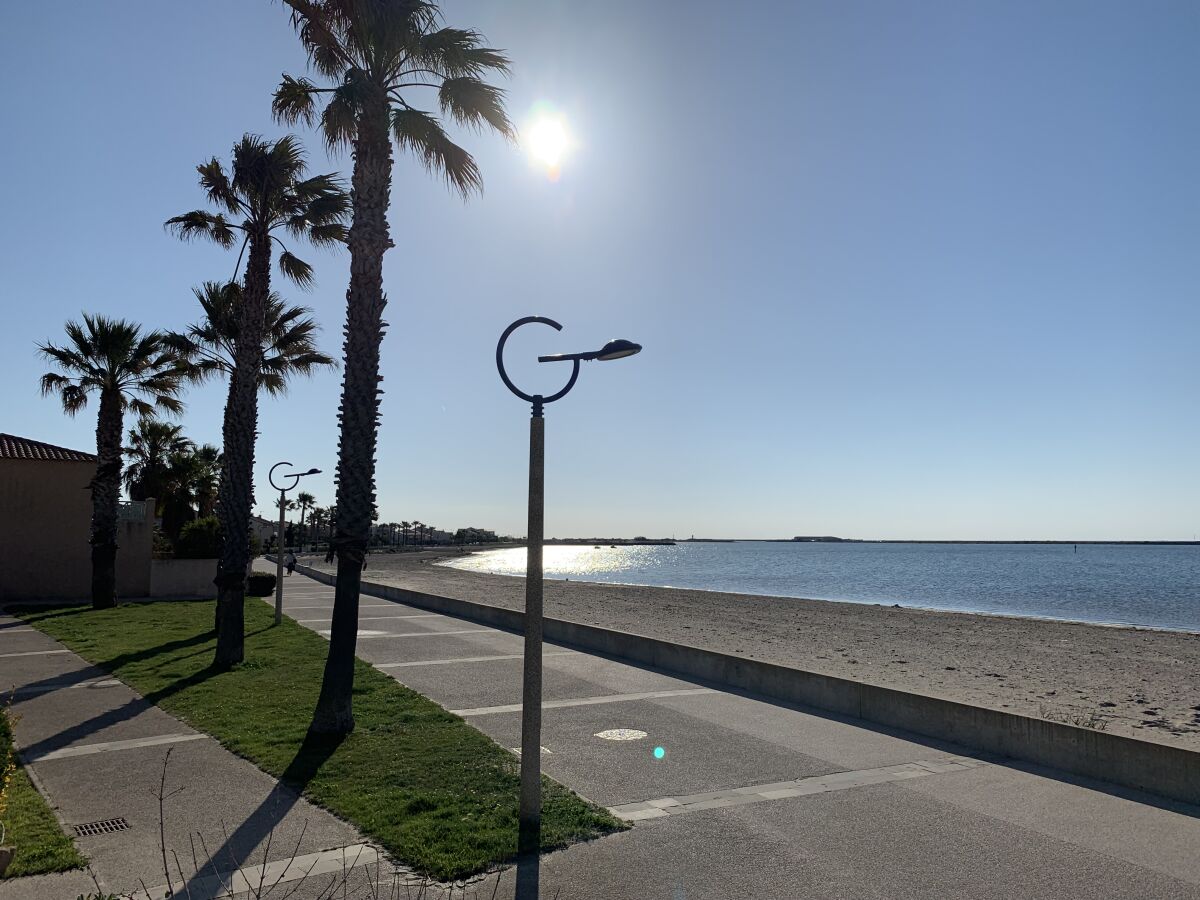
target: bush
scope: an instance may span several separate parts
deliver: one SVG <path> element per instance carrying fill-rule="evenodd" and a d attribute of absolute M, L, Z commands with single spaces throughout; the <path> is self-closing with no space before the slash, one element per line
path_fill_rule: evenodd
<path fill-rule="evenodd" d="M 184 524 L 176 544 L 175 553 L 177 559 L 211 559 L 220 557 L 221 543 L 221 536 L 219 523 L 217 517 L 204 517 Z"/>
<path fill-rule="evenodd" d="M 274 592 L 276 584 L 276 574 L 256 571 L 247 578 L 246 585 L 246 595 L 256 597 L 264 597 L 269 596 Z"/>

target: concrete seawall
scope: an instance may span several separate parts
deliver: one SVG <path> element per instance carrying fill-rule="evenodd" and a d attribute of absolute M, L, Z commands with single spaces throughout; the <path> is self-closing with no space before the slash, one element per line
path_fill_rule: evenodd
<path fill-rule="evenodd" d="M 630 633 L 546 617 L 543 630 L 547 640 L 745 691 L 756 695 L 827 711 L 935 739 L 1200 806 L 1200 753 L 1100 731 L 768 663 Z M 516 610 L 363 581 L 362 593 L 464 618 L 515 633 L 523 631 L 523 614 Z M 334 575 L 300 565 L 297 570 L 325 584 L 335 584 Z"/>

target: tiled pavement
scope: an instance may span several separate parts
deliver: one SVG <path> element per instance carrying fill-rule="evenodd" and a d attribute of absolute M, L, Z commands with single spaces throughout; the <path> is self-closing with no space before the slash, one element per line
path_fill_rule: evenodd
<path fill-rule="evenodd" d="M 637 824 L 631 831 L 548 855 L 542 861 L 543 896 L 627 898 L 920 898 L 1200 898 L 1200 810 L 1129 794 L 1119 795 L 966 754 L 959 749 L 742 696 L 649 669 L 547 643 L 544 668 L 543 767 L 547 774 Z M 521 637 L 494 628 L 363 595 L 359 654 L 382 671 L 456 712 L 507 748 L 520 745 Z M 285 581 L 285 612 L 317 631 L 327 633 L 334 589 L 298 574 Z"/>

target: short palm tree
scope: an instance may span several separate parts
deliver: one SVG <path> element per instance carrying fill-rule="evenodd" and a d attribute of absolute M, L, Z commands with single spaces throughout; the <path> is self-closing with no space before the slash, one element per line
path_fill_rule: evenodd
<path fill-rule="evenodd" d="M 273 110 L 280 121 L 315 123 L 321 96 L 328 95 L 320 114 L 322 130 L 331 147 L 353 146 L 353 218 L 348 237 L 352 273 L 347 296 L 345 358 L 337 486 L 337 577 L 329 653 L 311 729 L 317 733 L 345 734 L 354 728 L 352 697 L 360 579 L 375 502 L 374 474 L 379 408 L 379 356 L 384 329 L 383 256 L 391 246 L 387 218 L 392 172 L 392 142 L 414 153 L 426 168 L 444 177 L 449 186 L 466 197 L 481 188 L 481 175 L 473 157 L 449 137 L 438 117 L 420 108 L 413 96 L 433 88 L 442 114 L 459 124 L 478 129 L 489 128 L 511 138 L 516 134 L 504 108 L 503 91 L 481 80 L 487 74 L 508 72 L 510 62 L 501 51 L 484 46 L 477 31 L 440 27 L 439 7 L 429 0 L 285 0 L 312 68 L 331 84 L 323 87 L 307 79 L 285 75 L 274 99 Z"/>
<path fill-rule="evenodd" d="M 159 412 L 177 414 L 183 409 L 178 397 L 184 373 L 180 360 L 164 343 L 161 332 L 145 332 L 135 323 L 84 314 L 82 323 L 71 321 L 66 324 L 67 343 L 61 347 L 48 342 L 38 345 L 39 353 L 60 370 L 43 374 L 40 384 L 43 395 L 58 394 L 66 414 L 75 415 L 86 407 L 90 394 L 98 395 L 98 415 L 96 432 L 98 468 L 91 485 L 93 506 L 91 529 L 92 559 L 92 603 L 96 609 L 116 606 L 116 567 L 118 510 L 121 481 L 123 416 L 127 409 L 143 417 Z"/>
<path fill-rule="evenodd" d="M 343 243 L 349 202 L 339 179 L 330 174 L 305 177 L 307 167 L 301 145 L 290 135 L 271 143 L 249 134 L 233 147 L 231 171 L 227 173 L 216 158 L 197 167 L 202 188 L 219 211 L 194 210 L 166 221 L 166 226 L 183 239 L 206 237 L 225 247 L 242 244 L 234 274 L 235 281 L 244 255 L 247 260 L 233 348 L 233 366 L 223 424 L 223 464 L 218 489 L 218 513 L 224 538 L 216 582 L 218 589 L 216 667 L 226 668 L 243 660 L 244 652 L 244 602 L 245 576 L 250 554 L 249 527 L 253 497 L 254 446 L 258 417 L 257 396 L 263 373 L 264 345 L 267 335 L 273 243 L 284 247 L 277 260 L 280 271 L 304 288 L 312 283 L 312 269 L 283 246 L 279 231 L 326 245 Z M 229 220 L 225 214 L 240 218 L 240 222 Z"/>
<path fill-rule="evenodd" d="M 127 435 L 128 444 L 123 451 L 129 462 L 124 472 L 124 482 L 132 500 L 139 501 L 155 497 L 159 510 L 165 500 L 169 470 L 172 455 L 184 453 L 191 449 L 193 443 L 184 436 L 182 426 L 176 424 L 142 416 Z"/>
<path fill-rule="evenodd" d="M 213 377 L 232 377 L 236 367 L 239 319 L 243 304 L 244 291 L 237 282 L 206 282 L 192 290 L 203 311 L 203 319 L 189 326 L 185 332 L 168 334 L 167 340 L 191 365 L 195 380 L 204 380 Z M 316 341 L 319 326 L 312 317 L 312 310 L 306 307 L 289 305 L 274 291 L 267 298 L 259 379 L 260 388 L 272 396 L 284 395 L 293 376 L 310 376 L 322 368 L 336 367 L 334 359 L 319 350 Z"/>
<path fill-rule="evenodd" d="M 300 521 L 299 525 L 300 531 L 300 542 L 301 551 L 303 551 L 305 519 L 306 512 L 314 507 L 316 499 L 311 493 L 305 492 L 298 492 L 296 499 L 296 504 L 300 511 Z"/>
<path fill-rule="evenodd" d="M 215 511 L 220 472 L 223 462 L 223 458 L 219 448 L 211 444 L 203 444 L 195 449 L 194 456 L 198 463 L 195 484 L 195 491 L 197 506 L 197 512 L 200 517 L 208 517 L 213 515 Z"/>

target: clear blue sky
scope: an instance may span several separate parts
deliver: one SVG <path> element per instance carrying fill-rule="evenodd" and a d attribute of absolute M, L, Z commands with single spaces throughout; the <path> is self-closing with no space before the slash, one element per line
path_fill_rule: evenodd
<path fill-rule="evenodd" d="M 509 109 L 522 125 L 540 101 L 562 110 L 578 143 L 554 183 L 521 150 L 492 137 L 463 136 L 486 174 L 486 195 L 464 205 L 405 156 L 396 167 L 390 220 L 397 247 L 386 256 L 387 320 L 379 475 L 381 517 L 523 533 L 527 409 L 501 386 L 492 363 L 496 336 L 514 317 L 542 313 L 565 323 L 561 336 L 533 327 L 511 346 L 517 375 L 554 381 L 518 356 L 590 348 L 618 335 L 645 343 L 641 357 L 587 366 L 572 396 L 548 409 L 547 534 L 782 536 L 813 533 L 872 538 L 1191 539 L 1200 529 L 1200 302 L 1200 54 L 1200 4 L 1180 2 L 757 2 L 751 4 L 449 0 L 447 22 L 477 28 L 514 58 Z M 282 72 L 303 73 L 305 58 L 279 3 L 223 0 L 202 3 L 48 1 L 3 9 L 0 54 L 5 92 L 0 270 L 5 326 L 0 332 L 1 430 L 78 448 L 94 446 L 94 412 L 70 421 L 37 393 L 36 341 L 60 337 L 64 321 L 86 309 L 176 328 L 195 318 L 194 283 L 229 276 L 234 257 L 212 246 L 180 244 L 161 229 L 166 217 L 203 204 L 193 167 L 249 131 L 276 136 L 268 102 Z M 266 509 L 265 469 L 279 458 L 334 471 L 339 374 L 299 383 L 288 400 L 262 403 L 258 505 Z M 315 307 L 326 346 L 339 355 L 348 261 L 344 253 L 309 251 L 319 283 L 308 296 L 281 284 L 286 297 Z M 223 387 L 190 392 L 186 428 L 195 440 L 218 442 Z M 302 131 L 316 170 L 350 169 L 348 156 L 328 161 L 319 138 Z M 333 502 L 332 474 L 309 480 L 321 503 Z"/>

